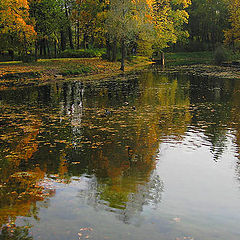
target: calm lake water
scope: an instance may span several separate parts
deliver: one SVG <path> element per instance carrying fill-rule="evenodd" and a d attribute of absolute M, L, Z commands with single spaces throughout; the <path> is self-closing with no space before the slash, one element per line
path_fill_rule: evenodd
<path fill-rule="evenodd" d="M 1 228 L 0 239 L 69 240 L 87 239 L 100 240 L 108 239 L 119 240 L 197 240 L 240 240 L 240 163 L 239 159 L 240 129 L 240 81 L 204 79 L 177 75 L 168 76 L 152 71 L 147 71 L 140 74 L 131 75 L 100 81 L 75 81 L 58 83 L 37 87 L 20 88 L 0 91 L 0 224 Z"/>

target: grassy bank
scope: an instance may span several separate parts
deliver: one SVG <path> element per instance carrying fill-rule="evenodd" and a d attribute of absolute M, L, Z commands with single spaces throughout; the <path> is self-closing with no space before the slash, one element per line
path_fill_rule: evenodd
<path fill-rule="evenodd" d="M 209 78 L 228 79 L 240 79 L 240 60 L 239 62 L 240 57 L 239 53 L 233 53 L 229 52 L 226 61 L 222 62 L 220 65 L 216 65 L 213 52 L 185 52 L 181 53 L 165 53 L 166 64 L 167 68 L 159 72 L 180 72 L 192 76 L 196 76 Z"/>
<path fill-rule="evenodd" d="M 61 59 L 43 59 L 36 62 L 28 63 L 23 63 L 19 61 L 9 62 L 0 62 L 0 86 L 13 86 L 18 85 L 37 84 L 54 80 L 68 77 L 84 77 L 88 76 L 88 78 L 94 77 L 95 79 L 99 77 L 100 78 L 106 77 L 122 73 L 119 69 L 120 69 L 120 62 L 110 62 L 97 58 L 65 58 Z M 145 58 L 136 58 L 130 62 L 126 61 L 126 71 L 131 71 L 143 66 L 150 64 L 150 62 Z"/>
<path fill-rule="evenodd" d="M 214 54 L 213 52 L 179 52 L 177 53 L 167 53 L 165 54 L 166 66 L 177 66 L 184 65 L 203 64 L 213 64 L 214 62 L 214 58 L 213 60 Z"/>
<path fill-rule="evenodd" d="M 201 64 L 212 65 L 216 65 L 217 62 L 219 62 L 219 57 L 220 56 L 216 57 L 216 52 L 205 51 L 203 52 L 185 52 L 169 53 L 165 53 L 166 66 L 172 66 L 191 65 Z M 233 52 L 229 50 L 225 50 L 223 63 L 224 62 L 229 62 L 235 61 L 240 59 L 240 53 L 238 52 Z"/>

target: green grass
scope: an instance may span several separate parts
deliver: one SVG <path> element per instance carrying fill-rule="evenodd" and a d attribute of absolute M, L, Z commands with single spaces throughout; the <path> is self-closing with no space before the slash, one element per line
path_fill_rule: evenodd
<path fill-rule="evenodd" d="M 64 51 L 60 54 L 60 57 L 65 58 L 89 58 L 100 57 L 107 52 L 106 51 L 105 49 L 80 49 L 76 50 L 68 49 Z"/>
<path fill-rule="evenodd" d="M 148 57 L 140 56 L 132 56 L 128 58 L 129 64 L 130 65 L 138 64 L 143 63 L 149 62 L 150 61 Z"/>
<path fill-rule="evenodd" d="M 178 52 L 176 53 L 165 53 L 165 61 L 167 66 L 190 65 L 195 64 L 212 64 L 213 62 L 213 52 Z"/>
<path fill-rule="evenodd" d="M 22 64 L 22 62 L 20 61 L 7 61 L 5 62 L 0 62 L 0 65 L 13 65 Z"/>
<path fill-rule="evenodd" d="M 89 66 L 81 65 L 82 66 L 72 67 L 68 67 L 60 71 L 60 74 L 64 76 L 77 75 L 89 73 L 93 71 L 94 70 L 93 68 Z"/>

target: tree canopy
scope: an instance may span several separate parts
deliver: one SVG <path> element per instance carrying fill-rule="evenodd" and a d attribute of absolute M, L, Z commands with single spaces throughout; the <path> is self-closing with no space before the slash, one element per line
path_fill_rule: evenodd
<path fill-rule="evenodd" d="M 95 48 L 106 48 L 106 58 L 115 62 L 119 57 L 120 51 L 123 60 L 127 55 L 135 54 L 147 56 L 151 56 L 154 51 L 159 52 L 166 48 L 180 45 L 184 46 L 185 50 L 213 50 L 219 43 L 223 43 L 237 46 L 240 34 L 239 19 L 239 0 L 230 1 L 226 0 L 191 0 L 156 0 L 38 0 L 2 0 L 0 3 L 0 51 L 8 50 L 21 52 L 25 53 L 29 52 L 33 54 L 46 57 L 61 56 L 63 52 L 73 50 Z"/>
<path fill-rule="evenodd" d="M 34 29 L 34 23 L 30 20 L 29 13 L 29 4 L 27 0 L 4 0 L 0 2 L 0 44 L 1 48 L 16 49 L 16 48 L 25 49 L 29 46 L 36 36 L 36 32 Z"/>

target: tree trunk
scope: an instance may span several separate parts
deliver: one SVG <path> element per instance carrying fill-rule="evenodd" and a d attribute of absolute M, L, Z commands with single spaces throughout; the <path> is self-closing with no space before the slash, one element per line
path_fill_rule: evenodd
<path fill-rule="evenodd" d="M 106 43 L 106 49 L 107 53 L 106 51 L 107 56 L 107 60 L 109 60 L 110 62 L 111 58 L 111 46 L 109 41 L 107 38 Z"/>
<path fill-rule="evenodd" d="M 61 45 L 61 49 L 63 52 L 66 48 L 66 38 L 65 34 L 63 30 L 61 30 L 60 33 L 60 39 Z"/>
<path fill-rule="evenodd" d="M 68 31 L 68 33 L 70 48 L 73 49 L 74 49 L 73 41 L 72 34 L 71 24 L 70 23 L 68 10 L 66 2 L 65 3 L 65 11 L 66 17 L 68 21 L 68 29 L 67 27 Z"/>
<path fill-rule="evenodd" d="M 83 48 L 86 49 L 88 48 L 88 42 L 87 44 L 88 35 L 87 37 L 86 33 L 84 33 L 83 40 Z"/>
<path fill-rule="evenodd" d="M 46 46 L 48 54 L 48 58 L 51 58 L 51 54 L 49 46 L 49 42 L 46 38 L 45 43 L 46 41 Z"/>
<path fill-rule="evenodd" d="M 112 62 L 116 62 L 117 58 L 117 43 L 116 39 L 115 39 L 112 44 L 112 60 L 111 58 Z"/>
<path fill-rule="evenodd" d="M 122 56 L 121 61 L 121 66 L 120 70 L 124 71 L 125 67 L 125 42 L 123 38 L 121 41 L 121 52 Z"/>
<path fill-rule="evenodd" d="M 72 30 L 70 24 L 68 27 L 68 32 L 69 38 L 70 48 L 73 49 L 74 49 L 74 47 L 72 35 Z"/>
<path fill-rule="evenodd" d="M 35 61 L 37 61 L 38 57 L 37 55 L 38 51 L 38 41 L 36 39 L 35 44 Z"/>
<path fill-rule="evenodd" d="M 78 19 L 77 24 L 77 49 L 81 48 L 80 47 L 80 24 Z"/>
<path fill-rule="evenodd" d="M 161 52 L 161 65 L 164 66 L 165 64 L 165 59 L 164 52 Z"/>
<path fill-rule="evenodd" d="M 56 59 L 57 55 L 57 40 L 55 38 L 54 43 L 54 56 Z"/>
<path fill-rule="evenodd" d="M 48 56 L 47 55 L 46 46 L 46 41 L 45 37 L 42 41 L 43 47 L 44 57 Z"/>
<path fill-rule="evenodd" d="M 40 52 L 40 56 L 44 55 L 43 54 L 43 48 L 42 44 L 42 40 L 43 39 L 39 40 L 39 44 Z"/>
<path fill-rule="evenodd" d="M 23 33 L 24 37 L 24 46 L 25 56 L 27 56 L 27 42 L 25 32 Z"/>
<path fill-rule="evenodd" d="M 13 59 L 14 61 L 14 51 L 12 50 L 8 50 L 8 53 L 12 61 Z"/>
<path fill-rule="evenodd" d="M 44 38 L 40 40 L 40 55 L 46 57 L 46 48 L 45 39 Z"/>

